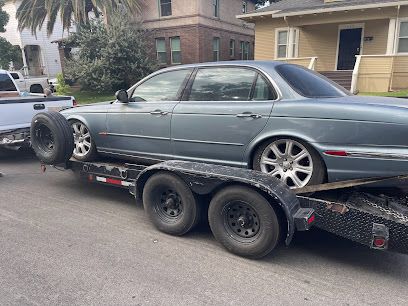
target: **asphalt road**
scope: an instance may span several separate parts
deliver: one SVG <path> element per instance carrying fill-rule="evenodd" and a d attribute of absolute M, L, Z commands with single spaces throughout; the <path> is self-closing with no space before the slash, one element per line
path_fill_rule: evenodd
<path fill-rule="evenodd" d="M 31 155 L 14 153 L 7 157 L 0 157 L 0 170 L 4 175 L 0 180 L 0 305 L 87 305 L 92 304 L 115 305 L 317 305 L 407 305 L 408 291 L 408 256 L 390 253 L 376 252 L 317 230 L 307 233 L 298 234 L 289 248 L 282 248 L 263 260 L 254 261 L 241 258 L 228 253 L 215 241 L 207 227 L 200 228 L 185 237 L 173 237 L 158 232 L 149 222 L 141 206 L 126 191 L 78 181 L 72 173 L 48 169 L 45 174 L 40 173 L 39 164 Z"/>

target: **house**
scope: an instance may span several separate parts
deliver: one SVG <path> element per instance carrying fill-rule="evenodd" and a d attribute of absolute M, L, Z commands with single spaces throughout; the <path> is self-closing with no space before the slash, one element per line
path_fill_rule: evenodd
<path fill-rule="evenodd" d="M 253 59 L 254 35 L 253 25 L 236 18 L 236 15 L 255 9 L 255 1 L 229 0 L 152 0 L 142 3 L 142 21 L 145 28 L 152 30 L 151 38 L 155 48 L 157 59 L 162 66 L 210 61 L 248 59 Z"/>
<path fill-rule="evenodd" d="M 247 22 L 255 23 L 255 60 L 280 60 L 305 66 L 322 73 L 355 92 L 382 92 L 408 88 L 408 1 L 378 0 L 282 0 L 265 7 L 236 17 Z"/>
<path fill-rule="evenodd" d="M 18 69 L 23 68 L 24 74 L 32 76 L 48 76 L 48 78 L 54 77 L 62 71 L 60 56 L 60 51 L 57 44 L 51 42 L 68 36 L 68 32 L 63 30 L 62 24 L 58 18 L 57 19 L 53 33 L 48 37 L 45 24 L 44 22 L 44 28 L 37 31 L 36 35 L 32 34 L 30 29 L 24 29 L 21 33 L 18 29 L 18 23 L 15 17 L 18 8 L 22 1 L 20 0 L 15 1 L 7 1 L 3 8 L 10 16 L 9 22 L 6 26 L 6 32 L 0 34 L 12 44 L 20 47 L 22 51 L 23 67 L 18 67 L 18 64 L 13 68 Z"/>

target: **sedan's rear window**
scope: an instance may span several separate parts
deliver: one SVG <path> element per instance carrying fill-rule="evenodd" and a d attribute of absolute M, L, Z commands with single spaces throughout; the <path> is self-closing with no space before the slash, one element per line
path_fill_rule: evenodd
<path fill-rule="evenodd" d="M 301 66 L 289 64 L 284 64 L 276 67 L 277 71 L 294 90 L 301 95 L 309 98 L 340 97 L 345 96 L 351 94 L 347 90 L 321 75 L 305 68 Z"/>

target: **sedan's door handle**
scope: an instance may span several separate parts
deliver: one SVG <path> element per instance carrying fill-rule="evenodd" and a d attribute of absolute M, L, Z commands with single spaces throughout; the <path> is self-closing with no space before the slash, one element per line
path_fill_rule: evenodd
<path fill-rule="evenodd" d="M 154 111 L 149 112 L 151 113 L 149 114 L 154 115 L 158 116 L 156 115 L 163 116 L 168 115 L 169 112 L 165 112 L 160 110 L 156 110 Z"/>
<path fill-rule="evenodd" d="M 248 113 L 240 113 L 242 114 L 237 114 L 236 117 L 239 118 L 249 118 L 258 119 L 262 118 L 262 115 L 258 114 Z"/>

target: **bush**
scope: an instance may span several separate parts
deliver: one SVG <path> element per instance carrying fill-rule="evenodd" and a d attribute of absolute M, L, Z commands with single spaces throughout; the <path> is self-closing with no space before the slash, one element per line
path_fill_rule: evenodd
<path fill-rule="evenodd" d="M 103 24 L 101 20 L 93 20 L 90 25 L 82 28 L 71 37 L 71 45 L 78 47 L 78 51 L 72 55 L 72 58 L 67 60 L 65 75 L 69 79 L 77 81 L 83 89 L 105 92 L 112 92 L 120 89 L 124 89 L 128 88 L 136 82 L 152 72 L 157 68 L 156 61 L 152 60 L 150 46 L 145 42 L 149 41 L 148 32 L 141 29 L 140 25 L 132 25 L 128 19 L 121 15 L 112 16 L 109 25 Z"/>
<path fill-rule="evenodd" d="M 57 82 L 56 91 L 57 95 L 64 95 L 69 94 L 70 88 L 66 83 L 64 77 L 62 73 L 58 73 L 56 77 L 57 78 Z"/>

